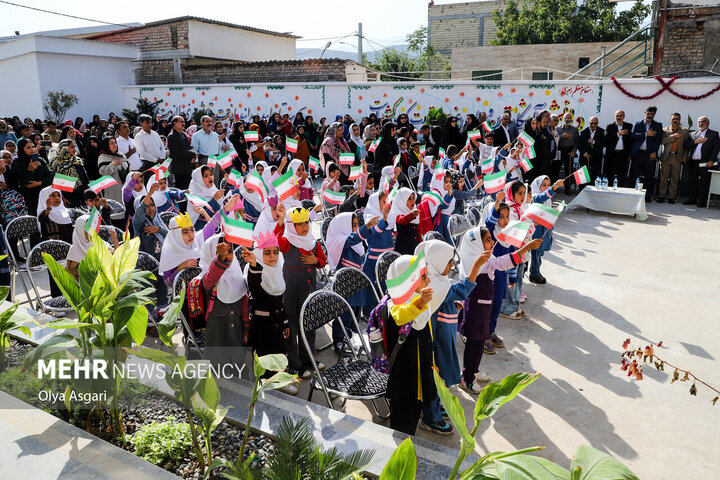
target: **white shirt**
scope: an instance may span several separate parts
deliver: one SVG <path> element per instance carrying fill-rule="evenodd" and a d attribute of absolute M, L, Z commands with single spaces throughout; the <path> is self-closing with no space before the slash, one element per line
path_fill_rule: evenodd
<path fill-rule="evenodd" d="M 702 155 L 701 151 L 703 143 L 699 143 L 698 145 L 697 143 L 692 156 L 693 161 L 694 160 L 702 160 Z M 707 130 L 700 130 L 696 138 L 704 138 Z"/>
<path fill-rule="evenodd" d="M 148 133 L 141 129 L 134 137 L 135 144 L 141 159 L 154 163 L 156 163 L 160 160 L 164 160 L 166 157 L 165 147 L 158 133 L 152 130 Z"/>
<path fill-rule="evenodd" d="M 625 149 L 624 148 L 623 137 L 624 136 L 618 135 L 618 141 L 615 148 L 616 151 Z M 619 124 L 618 125 L 618 132 L 623 129 L 623 124 L 621 123 Z"/>
<path fill-rule="evenodd" d="M 593 140 L 594 140 L 594 136 L 597 130 L 592 130 L 591 128 L 590 133 L 590 139 Z"/>
<path fill-rule="evenodd" d="M 119 135 L 116 139 L 118 147 L 119 152 L 125 155 L 129 162 L 131 170 L 140 170 L 142 166 L 142 161 L 137 151 L 134 140 L 131 138 L 126 139 Z M 129 156 L 127 154 L 131 148 L 135 148 L 136 152 Z"/>
<path fill-rule="evenodd" d="M 647 132 L 648 132 L 650 128 L 650 124 L 646 122 L 645 127 L 645 138 L 642 144 L 639 149 L 641 151 L 645 151 L 647 148 L 646 142 L 647 140 Z"/>

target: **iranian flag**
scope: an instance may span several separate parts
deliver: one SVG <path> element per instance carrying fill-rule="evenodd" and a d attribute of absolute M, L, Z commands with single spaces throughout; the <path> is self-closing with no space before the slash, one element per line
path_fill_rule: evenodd
<path fill-rule="evenodd" d="M 590 182 L 590 177 L 589 172 L 586 165 L 582 167 L 582 168 L 574 172 L 573 171 L 573 176 L 577 185 L 585 184 Z"/>
<path fill-rule="evenodd" d="M 559 213 L 561 213 L 565 210 L 566 206 L 566 204 L 564 200 L 559 204 L 557 209 Z"/>
<path fill-rule="evenodd" d="M 225 239 L 231 243 L 251 248 L 254 242 L 253 235 L 254 224 L 231 218 L 227 216 L 222 212 L 222 219 L 221 217 L 222 228 Z"/>
<path fill-rule="evenodd" d="M 339 164 L 342 165 L 350 165 L 354 164 L 355 160 L 355 155 L 352 153 L 341 153 L 339 157 Z"/>
<path fill-rule="evenodd" d="M 427 146 L 423 145 L 421 146 L 420 147 L 420 155 L 424 157 L 425 155 L 426 147 Z"/>
<path fill-rule="evenodd" d="M 398 192 L 398 188 L 397 183 L 393 188 L 391 192 L 387 195 L 386 200 L 386 205 L 391 203 L 394 199 L 396 196 Z"/>
<path fill-rule="evenodd" d="M 468 138 L 472 140 L 473 139 L 481 138 L 482 136 L 482 132 L 481 134 L 480 130 L 475 130 L 467 132 Z"/>
<path fill-rule="evenodd" d="M 158 181 L 166 176 L 167 171 L 159 166 L 160 165 L 149 168 L 149 171 L 151 171 L 156 174 L 155 175 L 155 180 Z"/>
<path fill-rule="evenodd" d="M 101 191 L 113 185 L 117 185 L 118 183 L 112 176 L 106 175 L 94 181 L 89 183 L 88 187 L 97 194 Z"/>
<path fill-rule="evenodd" d="M 290 168 L 287 173 L 281 177 L 273 181 L 272 183 L 278 195 L 278 200 L 281 202 L 293 195 L 297 189 L 297 185 L 295 181 L 293 172 Z"/>
<path fill-rule="evenodd" d="M 526 172 L 533 168 L 533 166 L 529 159 L 525 157 L 523 157 L 519 162 L 519 164 L 525 172 Z"/>
<path fill-rule="evenodd" d="M 69 192 L 73 192 L 75 185 L 79 178 L 64 175 L 57 173 L 53 177 L 52 187 L 58 190 Z"/>
<path fill-rule="evenodd" d="M 100 229 L 102 221 L 99 212 L 94 206 L 90 213 L 87 221 L 84 228 L 85 232 L 89 232 L 92 230 L 96 233 L 98 233 Z"/>
<path fill-rule="evenodd" d="M 294 139 L 290 138 L 286 138 L 286 151 L 289 152 L 293 153 L 297 153 L 298 149 L 298 141 Z"/>
<path fill-rule="evenodd" d="M 400 154 L 398 154 L 395 158 L 393 162 L 393 168 L 394 168 L 398 167 L 400 160 Z"/>
<path fill-rule="evenodd" d="M 371 152 L 375 152 L 382 138 L 383 137 L 379 137 L 374 141 L 373 141 L 369 147 L 368 151 Z"/>
<path fill-rule="evenodd" d="M 504 188 L 506 181 L 506 171 L 504 169 L 496 173 L 489 175 L 483 175 L 483 185 L 486 193 L 489 194 L 495 193 L 502 190 Z"/>
<path fill-rule="evenodd" d="M 199 206 L 210 208 L 212 211 L 212 207 L 209 204 L 204 198 L 190 194 L 188 193 L 189 194 L 185 194 L 185 196 L 189 202 L 190 202 L 194 205 Z"/>
<path fill-rule="evenodd" d="M 227 183 L 236 187 L 242 182 L 242 176 L 241 172 L 236 170 L 237 169 L 232 169 L 227 178 Z"/>
<path fill-rule="evenodd" d="M 230 150 L 222 154 L 215 156 L 209 156 L 208 159 L 207 166 L 214 169 L 218 164 L 223 169 L 230 168 L 233 163 L 233 158 L 237 157 L 237 153 L 233 150 Z"/>
<path fill-rule="evenodd" d="M 524 214 L 523 219 L 531 220 L 548 228 L 552 228 L 559 217 L 561 212 L 549 206 L 539 203 L 532 203 Z"/>
<path fill-rule="evenodd" d="M 408 268 L 397 277 L 392 279 L 388 278 L 386 282 L 388 293 L 394 304 L 399 305 L 404 303 L 412 297 L 421 282 L 421 277 L 426 270 L 426 266 L 423 249 L 417 256 L 414 261 L 408 267 Z"/>
<path fill-rule="evenodd" d="M 517 138 L 517 140 L 521 142 L 526 148 L 532 147 L 535 142 L 530 135 L 525 132 L 522 132 Z"/>
<path fill-rule="evenodd" d="M 350 180 L 354 180 L 359 179 L 362 175 L 363 166 L 359 165 L 357 166 L 351 166 L 350 171 L 350 173 L 348 179 Z"/>
<path fill-rule="evenodd" d="M 323 191 L 323 200 L 331 204 L 338 205 L 342 204 L 345 200 L 345 194 L 341 192 L 337 192 L 327 189 Z"/>
<path fill-rule="evenodd" d="M 431 192 L 426 192 L 423 196 L 423 200 L 427 200 L 435 206 L 437 207 L 445 203 L 442 197 L 438 192 L 434 191 L 429 191 Z"/>
<path fill-rule="evenodd" d="M 496 234 L 496 238 L 499 240 L 519 248 L 522 246 L 532 224 L 529 222 L 518 220 L 511 220 L 506 227 Z"/>
<path fill-rule="evenodd" d="M 436 180 L 441 180 L 445 177 L 446 173 L 446 170 L 441 167 L 442 166 L 437 165 L 433 173 L 435 177 Z"/>
<path fill-rule="evenodd" d="M 245 183 L 244 183 L 246 190 L 251 191 L 256 191 L 260 196 L 263 202 L 269 192 L 269 189 L 261 175 L 257 171 L 253 170 L 252 172 L 245 177 Z"/>
<path fill-rule="evenodd" d="M 243 133 L 245 141 L 248 142 L 256 142 L 260 140 L 258 131 L 244 131 Z"/>
<path fill-rule="evenodd" d="M 445 157 L 446 156 L 446 152 L 444 148 L 440 147 L 439 150 L 439 158 L 441 159 Z"/>
<path fill-rule="evenodd" d="M 536 157 L 536 153 L 534 147 L 535 146 L 525 147 L 523 154 L 529 159 L 537 158 Z"/>
<path fill-rule="evenodd" d="M 491 173 L 494 169 L 494 161 L 492 157 L 489 157 L 481 163 L 482 174 L 486 174 Z"/>
<path fill-rule="evenodd" d="M 317 173 L 319 170 L 320 164 L 319 159 L 312 156 L 311 157 L 310 155 L 308 164 L 310 169 Z"/>
<path fill-rule="evenodd" d="M 169 170 L 172 160 L 171 158 L 167 158 L 159 167 L 162 169 L 166 171 Z"/>
<path fill-rule="evenodd" d="M 487 132 L 491 132 L 493 129 L 490 121 L 488 120 L 482 124 L 482 128 Z"/>

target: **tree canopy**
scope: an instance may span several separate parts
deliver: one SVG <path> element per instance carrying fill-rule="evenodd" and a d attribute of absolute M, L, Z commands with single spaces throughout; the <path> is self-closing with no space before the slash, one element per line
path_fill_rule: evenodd
<path fill-rule="evenodd" d="M 406 36 L 407 52 L 386 48 L 368 65 L 382 72 L 397 73 L 397 77 L 383 76 L 382 80 L 399 81 L 424 77 L 429 70 L 449 70 L 449 61 L 444 57 L 436 52 L 427 41 L 428 31 L 426 26 L 422 26 Z"/>
<path fill-rule="evenodd" d="M 616 13 L 616 4 L 606 0 L 585 0 L 579 3 L 567 0 L 535 0 L 524 2 L 516 0 L 507 0 L 505 11 L 495 10 L 492 17 L 497 27 L 497 40 L 492 41 L 492 45 L 509 45 L 598 42 L 611 41 L 622 41 L 637 30 L 652 8 L 643 4 L 641 0 L 637 0 L 630 9 Z"/>

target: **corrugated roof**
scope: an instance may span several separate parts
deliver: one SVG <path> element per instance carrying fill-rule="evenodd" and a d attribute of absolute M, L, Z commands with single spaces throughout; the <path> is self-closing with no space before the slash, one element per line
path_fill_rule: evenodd
<path fill-rule="evenodd" d="M 22 38 L 34 36 L 67 37 L 77 35 L 84 35 L 101 34 L 116 30 L 118 25 L 104 25 L 100 26 L 84 27 L 33 32 L 19 35 L 15 35 L 0 37 L 0 42 L 10 41 Z M 134 22 L 126 24 L 132 27 L 138 27 L 143 25 L 142 23 Z"/>

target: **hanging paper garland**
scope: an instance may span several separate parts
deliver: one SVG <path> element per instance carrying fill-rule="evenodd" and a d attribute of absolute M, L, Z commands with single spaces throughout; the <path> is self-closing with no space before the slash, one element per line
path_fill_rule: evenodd
<path fill-rule="evenodd" d="M 663 86 L 657 91 L 650 95 L 644 96 L 640 96 L 633 94 L 624 88 L 615 77 L 611 77 L 612 80 L 616 87 L 627 96 L 636 100 L 647 100 L 655 98 L 661 94 L 666 90 L 677 97 L 687 101 L 695 101 L 704 99 L 717 92 L 720 91 L 720 85 L 703 94 L 695 96 L 684 95 L 675 91 L 671 86 L 678 77 L 673 77 L 666 81 L 660 77 L 654 77 Z"/>

